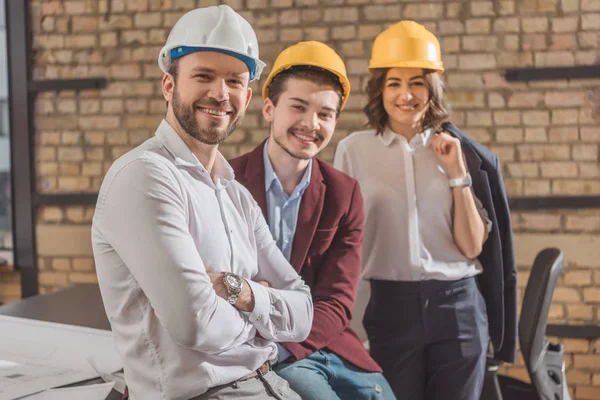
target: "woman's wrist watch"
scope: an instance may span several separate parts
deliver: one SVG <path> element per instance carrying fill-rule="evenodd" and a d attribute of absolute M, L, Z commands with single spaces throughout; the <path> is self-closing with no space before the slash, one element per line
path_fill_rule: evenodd
<path fill-rule="evenodd" d="M 235 305 L 238 299 L 238 297 L 242 290 L 243 280 L 237 275 L 229 272 L 225 272 L 223 279 L 223 281 L 227 289 L 228 293 L 228 298 L 226 299 L 231 305 Z"/>
<path fill-rule="evenodd" d="M 466 176 L 462 178 L 452 179 L 449 180 L 449 185 L 451 188 L 460 187 L 471 186 L 472 184 L 472 180 L 470 174 L 467 172 Z"/>

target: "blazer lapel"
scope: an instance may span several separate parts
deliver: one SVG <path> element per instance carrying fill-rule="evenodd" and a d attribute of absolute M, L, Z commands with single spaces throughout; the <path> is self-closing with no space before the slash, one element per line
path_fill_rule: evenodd
<path fill-rule="evenodd" d="M 245 171 L 243 177 L 244 182 L 240 181 L 250 192 L 259 205 L 265 218 L 268 219 L 267 202 L 266 197 L 265 176 L 263 152 L 264 142 L 256 148 L 248 155 L 248 159 Z"/>
<path fill-rule="evenodd" d="M 299 273 L 307 258 L 308 251 L 318 225 L 323 208 L 325 196 L 325 186 L 318 161 L 313 159 L 310 183 L 304 193 L 301 201 L 291 255 L 291 263 Z"/>

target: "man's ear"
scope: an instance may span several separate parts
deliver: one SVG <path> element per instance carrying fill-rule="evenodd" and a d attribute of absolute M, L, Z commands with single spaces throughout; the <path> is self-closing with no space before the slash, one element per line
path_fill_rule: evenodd
<path fill-rule="evenodd" d="M 251 88 L 249 87 L 248 86 L 247 97 L 245 107 L 247 108 L 249 104 L 252 97 L 253 92 Z"/>
<path fill-rule="evenodd" d="M 162 89 L 163 95 L 166 101 L 170 103 L 172 100 L 174 90 L 175 86 L 175 82 L 174 78 L 171 74 L 167 73 L 165 73 L 162 79 Z"/>
<path fill-rule="evenodd" d="M 271 123 L 273 120 L 273 115 L 275 106 L 271 100 L 272 99 L 266 98 L 268 99 L 265 99 L 263 104 L 262 111 L 263 116 L 266 121 Z"/>

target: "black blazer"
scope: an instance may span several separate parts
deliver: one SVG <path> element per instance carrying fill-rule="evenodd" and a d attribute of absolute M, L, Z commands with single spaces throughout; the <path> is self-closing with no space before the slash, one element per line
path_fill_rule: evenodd
<path fill-rule="evenodd" d="M 516 264 L 509 207 L 505 191 L 501 169 L 498 157 L 487 148 L 470 138 L 452 123 L 444 123 L 442 128 L 460 141 L 472 179 L 473 191 L 488 212 L 493 225 L 492 229 L 479 257 L 484 271 L 478 276 L 479 288 L 485 300 L 488 317 L 489 331 L 495 354 L 495 358 L 504 361 L 514 363 L 516 357 L 517 343 L 517 303 Z"/>

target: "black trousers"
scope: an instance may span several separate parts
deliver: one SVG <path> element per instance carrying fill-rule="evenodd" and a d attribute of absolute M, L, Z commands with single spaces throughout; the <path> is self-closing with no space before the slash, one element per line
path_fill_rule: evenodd
<path fill-rule="evenodd" d="M 371 280 L 371 297 L 364 316 L 363 323 L 369 339 L 371 355 L 380 365 L 397 398 L 411 400 L 479 400 L 485 373 L 486 356 L 489 340 L 486 308 L 474 277 L 456 281 L 439 281 L 433 280 L 412 282 Z"/>

